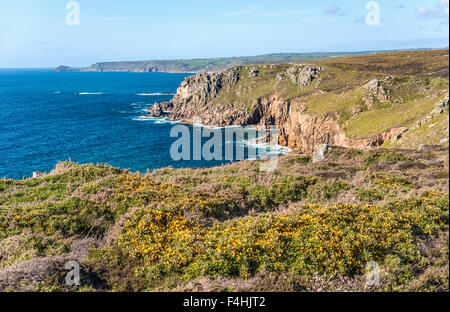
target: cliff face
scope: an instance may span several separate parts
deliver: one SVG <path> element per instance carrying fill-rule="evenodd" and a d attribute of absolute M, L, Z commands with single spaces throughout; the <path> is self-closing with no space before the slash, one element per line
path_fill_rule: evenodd
<path fill-rule="evenodd" d="M 233 105 L 232 103 L 221 105 L 210 105 L 211 101 L 217 97 L 222 92 L 226 92 L 232 90 L 236 85 L 241 77 L 239 73 L 242 68 L 238 66 L 230 69 L 224 72 L 212 74 L 201 73 L 187 78 L 179 87 L 175 96 L 170 103 L 171 114 L 169 118 L 172 120 L 180 120 L 191 123 L 193 118 L 200 117 L 204 125 L 216 125 L 220 126 L 235 125 L 246 125 L 254 123 L 252 119 L 252 115 L 247 108 Z"/>
<path fill-rule="evenodd" d="M 299 99 L 295 99 L 284 101 L 276 95 L 258 100 L 258 110 L 253 120 L 259 120 L 259 125 L 263 127 L 268 127 L 275 124 L 279 130 L 279 141 L 280 145 L 286 146 L 304 153 L 312 153 L 318 145 L 326 144 L 334 146 L 349 147 L 360 149 L 368 149 L 378 147 L 407 128 L 401 127 L 394 127 L 376 135 L 368 138 L 352 138 L 347 136 L 342 128 L 336 120 L 329 114 L 319 115 L 315 115 L 308 113 L 305 103 Z"/>
<path fill-rule="evenodd" d="M 196 116 L 202 119 L 202 124 L 220 126 L 235 125 L 278 126 L 280 144 L 305 153 L 311 153 L 317 145 L 324 144 L 362 149 L 368 149 L 380 146 L 391 140 L 396 140 L 411 127 L 431 111 L 435 104 L 448 93 L 448 77 L 431 77 L 425 72 L 418 75 L 391 75 L 384 73 L 340 68 L 321 63 L 317 64 L 287 64 L 236 66 L 219 73 L 210 74 L 202 73 L 188 77 L 180 86 L 171 102 L 156 106 L 161 110 L 170 110 L 169 119 L 191 123 Z M 438 52 L 430 57 L 442 57 Z"/>
<path fill-rule="evenodd" d="M 175 98 L 164 106 L 172 111 L 168 119 L 192 123 L 194 118 L 201 118 L 202 124 L 219 126 L 238 125 L 254 125 L 258 127 L 269 127 L 274 124 L 279 130 L 279 144 L 304 153 L 312 153 L 317 145 L 326 144 L 335 146 L 350 147 L 361 149 L 375 148 L 381 145 L 406 129 L 405 127 L 394 127 L 372 137 L 357 139 L 348 137 L 340 125 L 330 114 L 316 115 L 308 113 L 305 103 L 299 98 L 284 100 L 276 93 L 256 99 L 252 104 L 253 112 L 243 108 L 239 109 L 232 106 L 208 106 L 208 99 L 217 95 L 221 88 L 222 74 L 210 76 L 202 74 L 187 79 L 180 87 Z M 229 81 L 224 84 L 229 85 Z"/>

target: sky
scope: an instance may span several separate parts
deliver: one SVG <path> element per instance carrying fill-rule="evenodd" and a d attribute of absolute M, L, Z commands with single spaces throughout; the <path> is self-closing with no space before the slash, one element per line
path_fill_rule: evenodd
<path fill-rule="evenodd" d="M 448 47 L 449 35 L 449 0 L 291 0 L 182 0 L 78 0 L 79 14 L 74 9 L 67 0 L 0 0 L 0 68 L 75 66 L 87 66 L 96 62 L 164 59 L 183 59 L 258 55 L 270 53 L 283 53 L 327 51 L 332 52 Z"/>

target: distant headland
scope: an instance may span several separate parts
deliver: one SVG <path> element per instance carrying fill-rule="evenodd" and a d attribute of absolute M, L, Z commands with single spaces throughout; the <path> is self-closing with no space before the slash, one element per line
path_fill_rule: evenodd
<path fill-rule="evenodd" d="M 382 52 L 389 52 L 410 51 L 408 50 L 384 50 L 382 51 L 337 52 L 288 53 L 280 53 L 255 56 L 195 59 L 163 60 L 133 61 L 105 62 L 100 62 L 84 68 L 77 68 L 66 66 L 60 66 L 55 69 L 56 72 L 150 72 L 181 73 L 218 72 L 224 70 L 233 66 L 255 64 L 265 64 L 288 63 L 326 59 L 350 56 L 364 55 Z M 420 49 L 424 51 L 430 49 Z"/>

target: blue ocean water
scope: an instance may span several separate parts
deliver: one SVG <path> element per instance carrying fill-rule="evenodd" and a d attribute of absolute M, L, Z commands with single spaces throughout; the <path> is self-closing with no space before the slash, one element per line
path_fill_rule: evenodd
<path fill-rule="evenodd" d="M 50 171 L 58 161 L 70 160 L 80 163 L 106 163 L 113 166 L 140 172 L 171 166 L 175 168 L 186 167 L 213 167 L 228 161 L 173 161 L 170 155 L 170 147 L 176 139 L 169 136 L 174 123 L 164 122 L 160 119 L 151 119 L 139 118 L 145 113 L 144 109 L 156 102 L 167 101 L 174 95 L 162 95 L 157 93 L 173 93 L 188 74 L 144 73 L 58 73 L 47 70 L 0 70 L 0 177 L 19 179 L 31 176 L 33 171 Z"/>

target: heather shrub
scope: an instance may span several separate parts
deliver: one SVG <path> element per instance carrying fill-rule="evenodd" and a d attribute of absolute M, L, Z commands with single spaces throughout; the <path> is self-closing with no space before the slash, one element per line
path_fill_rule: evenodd
<path fill-rule="evenodd" d="M 82 235 L 103 235 L 106 229 L 114 220 L 113 214 L 108 206 L 97 204 L 74 197 L 59 203 L 44 203 L 37 205 L 0 207 L 0 238 L 4 238 L 12 235 L 19 234 L 26 229 L 30 229 L 35 232 L 44 233 L 49 236 L 60 232 L 63 236 Z"/>
<path fill-rule="evenodd" d="M 307 198 L 313 202 L 325 202 L 335 197 L 340 193 L 347 190 L 351 189 L 351 187 L 347 181 L 343 180 L 327 180 L 323 179 L 309 188 L 308 191 Z"/>
<path fill-rule="evenodd" d="M 365 164 L 366 166 L 370 166 L 381 162 L 411 162 L 414 160 L 413 159 L 401 153 L 392 150 L 386 149 L 376 149 L 378 150 L 370 151 L 365 157 Z"/>

